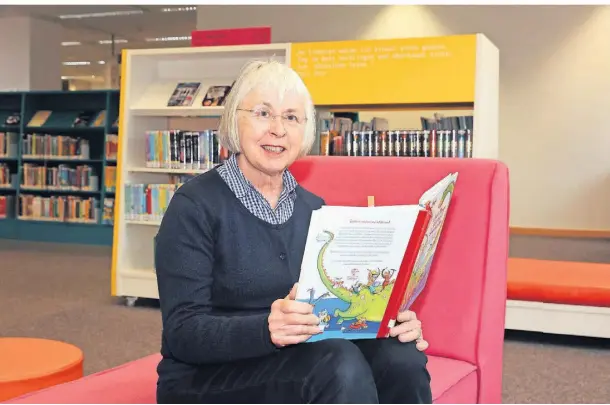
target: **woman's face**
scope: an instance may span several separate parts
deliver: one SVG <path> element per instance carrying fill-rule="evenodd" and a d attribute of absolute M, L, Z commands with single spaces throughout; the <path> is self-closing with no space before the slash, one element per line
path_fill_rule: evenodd
<path fill-rule="evenodd" d="M 295 93 L 289 91 L 282 98 L 277 90 L 261 89 L 254 89 L 244 97 L 238 109 L 238 129 L 242 153 L 250 165 L 256 169 L 270 176 L 276 175 L 280 173 L 294 162 L 298 156 L 303 141 L 305 124 L 305 106 L 302 98 Z"/>

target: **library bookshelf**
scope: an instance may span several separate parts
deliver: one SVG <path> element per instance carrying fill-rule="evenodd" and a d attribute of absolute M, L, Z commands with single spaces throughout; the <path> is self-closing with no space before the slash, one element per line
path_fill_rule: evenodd
<path fill-rule="evenodd" d="M 105 90 L 101 91 L 37 91 L 0 93 L 0 238 L 39 241 L 112 245 L 112 232 L 116 154 L 117 122 L 119 103 L 119 91 Z"/>
<path fill-rule="evenodd" d="M 303 78 L 310 90 L 318 111 L 318 138 L 311 154 L 329 154 L 320 139 L 339 138 L 345 134 L 338 124 L 362 125 L 357 130 L 380 136 L 388 120 L 383 115 L 406 114 L 414 122 L 421 126 L 421 115 L 441 111 L 466 110 L 468 119 L 448 120 L 457 122 L 472 135 L 472 147 L 469 156 L 452 156 L 496 159 L 498 155 L 498 111 L 499 55 L 497 48 L 481 34 L 467 36 L 331 42 L 133 50 L 123 50 L 122 62 L 121 94 L 112 269 L 112 295 L 125 298 L 128 305 L 134 305 L 138 298 L 159 299 L 154 263 L 154 240 L 164 212 L 176 188 L 185 180 L 182 176 L 205 172 L 219 162 L 213 146 L 211 155 L 181 162 L 165 161 L 151 150 L 171 150 L 173 131 L 182 131 L 186 145 L 214 145 L 214 133 L 223 111 L 223 106 L 201 106 L 209 86 L 231 85 L 243 64 L 249 60 L 274 58 L 292 66 Z M 200 82 L 199 90 L 190 106 L 168 106 L 168 102 L 178 83 Z M 347 53 L 347 58 L 370 60 L 374 58 L 380 62 L 352 66 L 341 61 Z M 334 55 L 336 64 L 319 65 L 316 55 Z M 420 50 L 411 54 L 400 50 L 406 48 Z M 433 53 L 428 49 L 445 49 L 445 53 Z M 335 154 L 343 154 L 343 148 L 335 148 Z M 406 91 L 415 84 L 419 83 L 414 91 Z M 402 122 L 397 127 L 413 126 Z M 427 133 L 417 130 L 417 137 Z M 456 128 L 438 127 L 450 131 Z"/>

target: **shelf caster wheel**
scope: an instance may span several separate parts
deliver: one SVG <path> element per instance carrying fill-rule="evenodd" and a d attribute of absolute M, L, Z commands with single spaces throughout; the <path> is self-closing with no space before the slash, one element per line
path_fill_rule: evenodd
<path fill-rule="evenodd" d="M 138 299 L 137 297 L 133 297 L 129 296 L 131 297 L 126 297 L 126 305 L 129 307 L 134 307 Z"/>

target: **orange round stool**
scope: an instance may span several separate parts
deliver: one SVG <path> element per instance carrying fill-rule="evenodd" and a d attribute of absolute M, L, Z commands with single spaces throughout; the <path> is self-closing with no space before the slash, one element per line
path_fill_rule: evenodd
<path fill-rule="evenodd" d="M 62 342 L 43 339 L 15 337 L 17 338 L 0 338 L 0 402 L 34 391 L 80 378 L 83 376 L 83 353 L 78 347 Z"/>

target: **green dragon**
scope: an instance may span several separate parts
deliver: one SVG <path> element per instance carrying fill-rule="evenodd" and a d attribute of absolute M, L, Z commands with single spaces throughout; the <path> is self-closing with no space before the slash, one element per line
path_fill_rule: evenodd
<path fill-rule="evenodd" d="M 379 288 L 376 293 L 372 293 L 369 288 L 365 287 L 361 289 L 356 293 L 342 286 L 336 286 L 328 275 L 323 263 L 325 252 L 334 239 L 334 234 L 328 230 L 323 232 L 327 234 L 328 239 L 321 248 L 318 255 L 317 266 L 321 280 L 330 293 L 345 302 L 350 304 L 348 308 L 344 311 L 336 309 L 334 315 L 337 319 L 337 323 L 341 324 L 344 320 L 361 319 L 374 322 L 381 322 L 383 317 L 395 282 L 391 281 L 384 289 Z"/>

